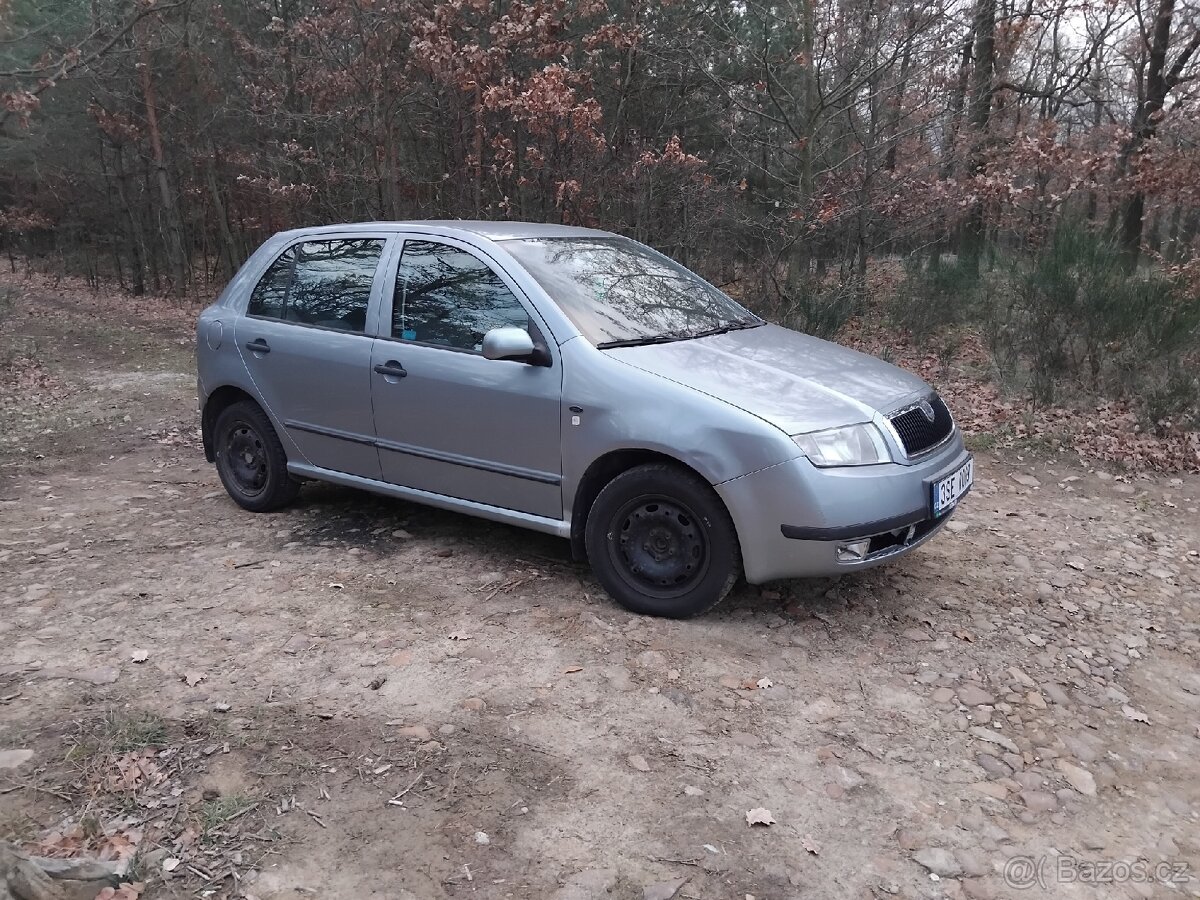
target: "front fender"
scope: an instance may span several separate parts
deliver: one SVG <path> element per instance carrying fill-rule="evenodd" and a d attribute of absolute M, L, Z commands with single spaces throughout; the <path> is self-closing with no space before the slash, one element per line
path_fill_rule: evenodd
<path fill-rule="evenodd" d="M 713 485 L 801 456 L 794 442 L 780 430 L 753 415 L 720 400 L 618 361 L 578 337 L 561 346 L 564 373 L 562 442 L 563 458 L 563 495 L 565 511 L 569 516 L 582 479 L 593 462 L 617 450 L 647 450 L 680 461 Z"/>

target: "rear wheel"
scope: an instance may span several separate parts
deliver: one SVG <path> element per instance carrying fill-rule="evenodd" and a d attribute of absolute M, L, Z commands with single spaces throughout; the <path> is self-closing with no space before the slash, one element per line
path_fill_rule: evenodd
<path fill-rule="evenodd" d="M 652 463 L 632 468 L 613 479 L 598 495 L 587 517 L 585 537 L 589 560 L 603 587 L 621 604 L 634 612 L 676 618 L 695 616 L 712 608 L 729 593 L 741 573 L 741 558 L 735 528 L 721 500 L 707 483 L 682 467 L 666 463 Z"/>
<path fill-rule="evenodd" d="M 234 501 L 247 510 L 258 512 L 270 511 L 288 505 L 297 495 L 300 484 L 287 473 L 287 459 L 281 443 L 269 419 L 259 406 L 249 401 L 240 401 L 229 406 L 218 415 L 214 431 L 216 466 L 223 485 Z"/>

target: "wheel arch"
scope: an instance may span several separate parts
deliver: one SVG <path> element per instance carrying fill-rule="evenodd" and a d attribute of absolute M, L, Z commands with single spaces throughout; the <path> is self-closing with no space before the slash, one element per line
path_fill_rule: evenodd
<path fill-rule="evenodd" d="M 623 472 L 648 463 L 667 463 L 691 472 L 706 484 L 711 484 L 710 480 L 694 467 L 671 455 L 660 451 L 643 448 L 624 448 L 610 451 L 595 459 L 588 467 L 579 481 L 572 504 L 570 542 L 572 555 L 577 561 L 586 561 L 587 556 L 584 538 L 587 519 L 596 498 L 604 487 Z M 718 495 L 720 502 L 725 503 Z"/>
<path fill-rule="evenodd" d="M 261 404 L 250 394 L 241 388 L 231 385 L 224 385 L 211 392 L 206 399 L 201 416 L 202 443 L 206 460 L 211 463 L 215 461 L 215 451 L 213 439 L 213 432 L 218 418 L 223 411 L 235 403 L 242 401 L 250 401 L 262 410 Z"/>

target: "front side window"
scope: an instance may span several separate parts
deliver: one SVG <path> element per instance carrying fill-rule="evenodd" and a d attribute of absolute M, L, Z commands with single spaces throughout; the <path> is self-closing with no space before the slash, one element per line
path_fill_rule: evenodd
<path fill-rule="evenodd" d="M 522 264 L 590 342 L 600 347 L 679 340 L 759 325 L 762 321 L 691 271 L 647 247 L 624 237 L 522 239 L 506 241 L 504 247 Z"/>
<path fill-rule="evenodd" d="M 303 324 L 357 333 L 364 332 L 373 279 L 385 246 L 382 239 L 339 239 L 306 242 L 292 246 L 268 269 L 254 290 L 247 311 L 249 315 L 280 319 Z"/>
<path fill-rule="evenodd" d="M 494 270 L 471 254 L 450 245 L 425 240 L 406 240 L 397 273 L 393 303 L 392 336 L 398 339 L 476 352 L 480 352 L 484 334 L 494 328 L 508 326 L 529 329 L 529 317 L 523 306 Z"/>

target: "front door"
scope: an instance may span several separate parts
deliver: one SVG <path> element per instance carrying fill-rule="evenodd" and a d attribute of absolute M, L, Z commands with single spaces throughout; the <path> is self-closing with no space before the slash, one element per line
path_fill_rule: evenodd
<path fill-rule="evenodd" d="M 542 343 L 542 331 L 506 276 L 463 245 L 444 238 L 436 240 L 406 238 L 391 295 L 390 337 L 385 318 L 372 357 L 372 389 L 376 435 L 384 481 L 430 492 L 555 519 L 562 519 L 560 434 L 561 366 L 555 349 L 550 367 L 509 360 L 487 360 L 481 353 L 482 336 L 491 328 L 514 325 L 529 329 L 536 342 Z"/>
<path fill-rule="evenodd" d="M 328 469 L 375 479 L 381 476 L 371 407 L 371 355 L 374 338 L 366 333 L 372 297 L 380 295 L 382 276 L 376 281 L 387 240 L 381 237 L 308 240 L 292 245 L 270 266 L 253 291 L 246 313 L 236 325 L 237 345 L 253 381 L 270 412 L 309 463 Z"/>

